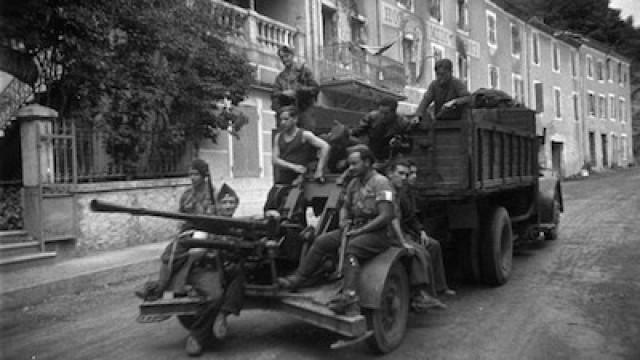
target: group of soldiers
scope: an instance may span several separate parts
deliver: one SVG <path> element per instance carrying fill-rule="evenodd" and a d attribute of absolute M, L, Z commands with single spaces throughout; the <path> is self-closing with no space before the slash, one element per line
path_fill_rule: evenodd
<path fill-rule="evenodd" d="M 339 218 L 339 228 L 317 237 L 293 274 L 277 280 L 282 289 L 294 290 L 305 285 L 327 257 L 336 257 L 343 233 L 348 238 L 343 269 L 343 287 L 327 304 L 336 314 L 359 315 L 357 284 L 361 264 L 393 246 L 404 246 L 412 256 L 410 278 L 413 291 L 411 305 L 416 312 L 432 307 L 446 308 L 436 297 L 440 294 L 455 294 L 447 285 L 439 242 L 428 236 L 419 219 L 411 186 L 416 177 L 418 167 L 396 155 L 399 138 L 426 116 L 429 105 L 435 103 L 435 115 L 467 103 L 470 97 L 465 85 L 451 76 L 452 63 L 447 59 L 439 60 L 435 66 L 437 77 L 429 86 L 415 114 L 406 118 L 396 113 L 397 101 L 387 99 L 380 101 L 377 108 L 365 115 L 355 129 L 341 128 L 345 146 L 340 150 L 335 136 L 319 136 L 314 133 L 315 123 L 308 111 L 318 95 L 319 87 L 307 66 L 295 64 L 293 51 L 285 45 L 277 51 L 285 69 L 276 77 L 271 108 L 276 112 L 278 129 L 273 145 L 274 185 L 269 194 L 264 209 L 264 216 L 277 216 L 289 188 L 300 183 L 309 172 L 314 181 L 323 181 L 326 167 L 343 172 L 346 178 Z M 221 339 L 227 335 L 227 315 L 238 314 L 242 307 L 244 275 L 239 267 L 228 266 L 225 270 L 223 296 L 205 306 L 192 325 L 185 346 L 188 355 L 199 356 L 212 328 L 214 337 Z M 180 198 L 180 212 L 232 216 L 239 203 L 238 195 L 226 183 L 218 190 L 213 186 L 208 166 L 203 160 L 195 159 L 190 170 L 192 185 Z M 160 298 L 171 282 L 189 290 L 188 273 L 207 264 L 207 256 L 196 255 L 180 245 L 180 237 L 198 235 L 187 222 L 176 240 L 169 244 L 162 256 L 162 264 L 158 279 L 147 284 L 135 294 L 148 301 Z M 331 154 L 341 150 L 336 163 L 327 166 Z M 207 289 L 190 289 L 207 296 Z M 314 170 L 309 167 L 311 163 L 316 163 Z"/>

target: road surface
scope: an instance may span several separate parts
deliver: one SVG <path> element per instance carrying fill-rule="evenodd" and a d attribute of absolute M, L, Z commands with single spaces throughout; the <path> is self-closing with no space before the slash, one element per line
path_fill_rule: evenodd
<path fill-rule="evenodd" d="M 562 216 L 559 240 L 522 252 L 514 258 L 514 273 L 507 284 L 499 288 L 454 284 L 459 294 L 445 300 L 449 309 L 411 316 L 408 333 L 401 347 L 382 358 L 394 359 L 640 359 L 640 169 L 628 169 L 620 172 L 564 183 L 565 212 Z M 186 333 L 174 319 L 155 324 L 135 323 L 138 301 L 131 295 L 138 282 L 107 286 L 99 290 L 53 298 L 43 304 L 0 314 L 1 331 L 0 350 L 3 359 L 166 359 L 187 358 L 182 349 Z M 374 357 L 363 344 L 332 352 L 327 347 L 338 338 L 332 334 L 281 314 L 247 310 L 241 317 L 230 319 L 230 337 L 223 345 L 207 351 L 202 359 L 368 359 Z"/>

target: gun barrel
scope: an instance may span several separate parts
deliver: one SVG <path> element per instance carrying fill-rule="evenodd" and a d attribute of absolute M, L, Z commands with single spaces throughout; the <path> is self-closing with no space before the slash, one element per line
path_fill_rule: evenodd
<path fill-rule="evenodd" d="M 227 235 L 242 235 L 237 232 L 265 232 L 269 234 L 274 234 L 277 229 L 277 223 L 272 219 L 259 219 L 220 217 L 221 216 L 192 214 L 154 210 L 140 207 L 129 207 L 93 199 L 90 203 L 91 210 L 97 212 L 127 213 L 132 215 L 141 216 L 152 216 L 180 220 L 189 221 L 194 229 L 204 231 L 212 234 Z"/>

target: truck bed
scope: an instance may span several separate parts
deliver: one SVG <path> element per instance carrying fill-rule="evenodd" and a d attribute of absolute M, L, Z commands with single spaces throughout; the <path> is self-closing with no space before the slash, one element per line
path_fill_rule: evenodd
<path fill-rule="evenodd" d="M 418 187 L 423 195 L 444 196 L 462 196 L 500 191 L 510 188 L 528 186 L 537 181 L 538 174 L 537 153 L 537 139 L 535 131 L 535 113 L 530 110 L 522 108 L 501 108 L 497 109 L 471 109 L 465 110 L 460 120 L 439 120 L 429 129 L 415 129 L 412 134 L 414 146 L 409 158 L 418 165 Z"/>

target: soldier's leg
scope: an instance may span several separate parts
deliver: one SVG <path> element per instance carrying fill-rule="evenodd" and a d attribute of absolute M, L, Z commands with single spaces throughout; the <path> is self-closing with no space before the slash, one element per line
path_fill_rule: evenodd
<path fill-rule="evenodd" d="M 431 260 L 434 276 L 434 282 L 435 290 L 439 293 L 444 292 L 448 294 L 453 292 L 449 288 L 447 283 L 441 247 L 440 243 L 436 240 L 432 238 L 429 238 L 429 242 L 427 243 L 426 248 L 430 254 Z"/>
<path fill-rule="evenodd" d="M 359 304 L 359 299 L 357 295 L 357 288 L 360 272 L 360 264 L 365 261 L 370 259 L 384 251 L 391 245 L 384 231 L 377 231 L 356 236 L 350 239 L 347 246 L 343 271 L 343 286 L 341 292 L 331 299 L 329 303 L 329 308 L 336 313 L 352 316 L 360 313 Z"/>
<path fill-rule="evenodd" d="M 336 253 L 340 245 L 340 230 L 335 230 L 322 235 L 315 239 L 309 250 L 296 271 L 291 275 L 287 277 L 278 279 L 278 282 L 281 287 L 289 289 L 294 289 L 300 286 L 305 281 L 309 279 L 312 275 L 320 266 L 323 260 L 326 256 L 330 256 Z"/>

